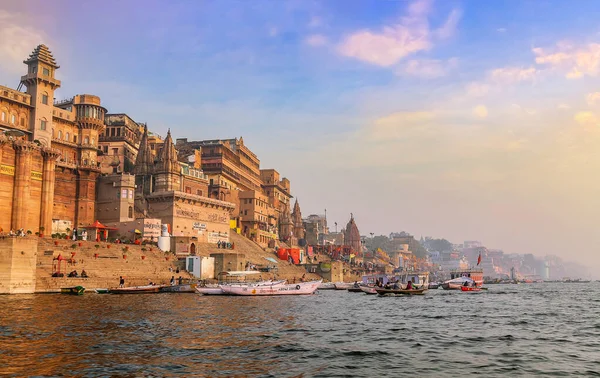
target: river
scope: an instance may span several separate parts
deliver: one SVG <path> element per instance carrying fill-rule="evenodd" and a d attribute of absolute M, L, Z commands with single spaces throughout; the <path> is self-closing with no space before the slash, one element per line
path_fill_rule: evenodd
<path fill-rule="evenodd" d="M 187 294 L 105 295 L 87 293 L 82 296 L 53 294 L 0 296 L 0 374 L 10 376 L 123 376 L 168 377 L 172 376 L 357 377 L 397 377 L 401 374 L 419 377 L 464 376 L 479 374 L 486 377 L 505 376 L 600 376 L 600 283 L 571 284 L 490 285 L 488 292 L 468 293 L 434 290 L 422 297 L 381 297 L 337 291 L 322 291 L 312 296 L 262 297 L 228 297 Z"/>

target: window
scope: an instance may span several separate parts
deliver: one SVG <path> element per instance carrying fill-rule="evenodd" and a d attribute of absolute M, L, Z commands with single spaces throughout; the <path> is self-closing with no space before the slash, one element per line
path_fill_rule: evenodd
<path fill-rule="evenodd" d="M 14 124 L 16 123 L 16 117 L 13 113 L 13 115 L 11 115 L 11 124 L 15 125 Z"/>
<path fill-rule="evenodd" d="M 95 138 L 92 138 L 91 141 L 92 141 L 92 145 L 95 145 Z"/>
<path fill-rule="evenodd" d="M 43 75 L 46 76 L 50 76 L 50 70 L 47 68 L 43 68 Z"/>
<path fill-rule="evenodd" d="M 6 113 L 4 112 L 1 113 L 1 118 L 0 118 L 2 122 L 5 122 L 6 120 Z"/>
<path fill-rule="evenodd" d="M 104 146 L 103 150 L 106 155 L 108 152 L 108 146 Z"/>
<path fill-rule="evenodd" d="M 21 126 L 25 126 L 25 119 L 26 118 L 22 117 L 20 119 L 20 124 Z"/>
<path fill-rule="evenodd" d="M 121 198 L 126 199 L 127 199 L 128 195 L 128 190 L 126 189 L 122 189 L 122 194 Z"/>
<path fill-rule="evenodd" d="M 118 148 L 114 148 L 112 149 L 113 151 L 113 155 L 118 155 Z"/>
<path fill-rule="evenodd" d="M 203 194 L 202 190 L 197 189 L 197 195 L 202 196 Z"/>
<path fill-rule="evenodd" d="M 45 120 L 41 120 L 40 125 L 40 130 L 46 130 L 47 121 Z"/>
<path fill-rule="evenodd" d="M 42 103 L 46 105 L 48 105 L 48 96 L 45 92 L 43 95 L 42 93 Z"/>
<path fill-rule="evenodd" d="M 129 218 L 133 218 L 133 207 L 131 206 L 129 206 L 128 212 L 128 216 Z"/>
<path fill-rule="evenodd" d="M 77 135 L 74 135 L 73 138 L 73 142 L 76 143 L 77 143 Z"/>
<path fill-rule="evenodd" d="M 89 144 L 89 137 L 86 136 L 84 139 L 84 143 L 85 145 Z"/>
<path fill-rule="evenodd" d="M 134 197 L 134 191 L 133 189 L 129 189 L 129 199 L 133 199 Z"/>
<path fill-rule="evenodd" d="M 59 130 L 58 133 L 58 139 L 61 140 L 62 138 L 62 134 L 63 136 L 62 131 L 63 130 Z"/>
<path fill-rule="evenodd" d="M 68 131 L 65 135 L 65 141 L 69 141 L 70 143 L 70 134 Z"/>
<path fill-rule="evenodd" d="M 191 188 L 189 187 L 185 187 L 185 193 L 190 194 L 191 194 Z"/>

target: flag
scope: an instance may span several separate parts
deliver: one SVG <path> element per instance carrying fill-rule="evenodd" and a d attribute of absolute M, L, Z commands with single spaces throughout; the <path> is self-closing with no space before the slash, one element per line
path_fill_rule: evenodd
<path fill-rule="evenodd" d="M 477 266 L 479 266 L 481 262 L 481 252 L 478 257 L 477 264 Z"/>

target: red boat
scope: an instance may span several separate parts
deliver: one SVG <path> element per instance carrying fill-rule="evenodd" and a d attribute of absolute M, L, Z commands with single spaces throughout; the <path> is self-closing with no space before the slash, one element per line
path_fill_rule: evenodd
<path fill-rule="evenodd" d="M 461 286 L 461 291 L 466 291 L 464 292 L 471 291 L 481 291 L 481 288 L 475 287 L 469 287 Z"/>

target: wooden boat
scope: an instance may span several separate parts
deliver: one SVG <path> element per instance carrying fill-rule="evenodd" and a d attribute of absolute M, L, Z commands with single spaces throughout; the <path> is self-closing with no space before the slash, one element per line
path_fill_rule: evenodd
<path fill-rule="evenodd" d="M 181 284 L 183 285 L 162 286 L 159 291 L 161 292 L 178 293 L 195 293 L 197 284 Z"/>
<path fill-rule="evenodd" d="M 347 289 L 349 293 L 350 292 L 362 292 L 362 291 L 359 284 L 358 283 L 354 283 L 352 286 Z"/>
<path fill-rule="evenodd" d="M 264 296 L 287 295 L 309 295 L 314 293 L 318 288 L 322 281 L 323 280 L 318 280 L 319 281 L 304 282 L 293 284 L 285 284 L 257 286 L 244 286 L 222 285 L 220 286 L 225 294 L 247 296 Z"/>
<path fill-rule="evenodd" d="M 482 290 L 481 288 L 475 287 L 468 287 L 462 286 L 461 289 L 461 291 L 466 292 L 477 292 Z"/>
<path fill-rule="evenodd" d="M 351 287 L 352 287 L 352 285 L 351 283 L 339 282 L 335 282 L 334 285 L 336 290 L 346 290 Z"/>
<path fill-rule="evenodd" d="M 427 292 L 428 288 L 410 289 L 393 289 L 377 288 L 375 289 L 378 294 L 382 296 L 389 295 L 409 295 L 407 296 L 416 295 L 423 295 Z"/>
<path fill-rule="evenodd" d="M 222 287 L 216 286 L 206 286 L 202 287 L 196 287 L 196 291 L 200 294 L 207 295 L 225 295 L 225 294 L 221 288 Z"/>
<path fill-rule="evenodd" d="M 372 294 L 377 294 L 376 288 L 375 286 L 371 286 L 361 285 L 360 287 L 361 291 L 367 294 L 374 295 Z"/>
<path fill-rule="evenodd" d="M 61 288 L 61 292 L 62 294 L 79 295 L 83 295 L 85 290 L 86 289 L 82 286 L 73 286 L 75 287 L 71 287 Z"/>
<path fill-rule="evenodd" d="M 110 292 L 111 291 L 107 288 L 96 288 L 94 291 L 95 293 L 100 294 L 109 294 Z"/>
<path fill-rule="evenodd" d="M 318 288 L 318 290 L 335 290 L 335 284 L 330 282 L 326 282 L 328 283 L 321 283 Z"/>
<path fill-rule="evenodd" d="M 114 294 L 139 294 L 154 293 L 158 293 L 162 286 L 154 285 L 147 285 L 145 286 L 128 287 L 118 288 L 110 288 L 110 292 Z"/>

